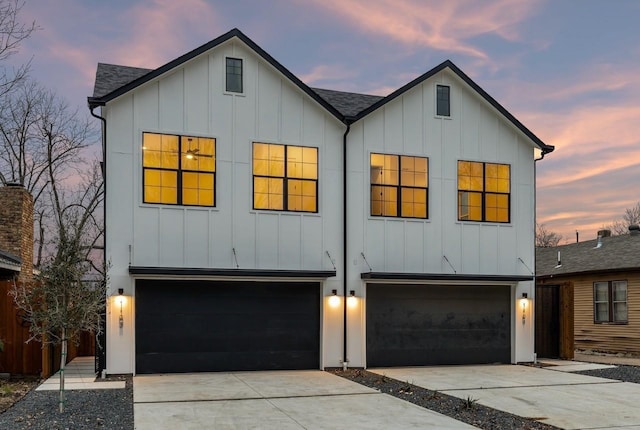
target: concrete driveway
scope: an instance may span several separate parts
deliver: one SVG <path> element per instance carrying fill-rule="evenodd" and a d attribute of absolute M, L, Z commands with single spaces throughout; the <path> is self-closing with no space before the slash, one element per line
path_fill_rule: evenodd
<path fill-rule="evenodd" d="M 328 373 L 320 371 L 273 371 L 266 372 L 208 373 L 140 376 L 134 377 L 134 417 L 136 430 L 187 429 L 337 429 L 341 428 L 358 429 L 399 429 L 432 428 L 445 429 L 472 429 L 473 427 L 453 419 Z"/>
<path fill-rule="evenodd" d="M 566 429 L 593 429 L 640 430 L 640 408 L 638 404 L 640 397 L 640 384 L 627 383 L 582 375 L 569 373 L 569 367 L 561 366 L 545 368 L 537 368 L 519 365 L 485 365 L 483 366 L 454 366 L 403 368 L 369 369 L 370 371 L 463 399 L 470 397 L 477 399 L 478 403 L 523 417 L 533 418 L 545 423 Z"/>

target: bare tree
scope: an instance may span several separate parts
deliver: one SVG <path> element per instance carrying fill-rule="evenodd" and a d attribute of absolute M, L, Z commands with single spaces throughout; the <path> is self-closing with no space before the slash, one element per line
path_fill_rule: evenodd
<path fill-rule="evenodd" d="M 46 221 L 52 217 L 52 181 L 57 181 L 59 191 L 67 179 L 76 177 L 78 171 L 86 167 L 83 157 L 90 144 L 97 140 L 97 133 L 92 123 L 86 115 L 82 116 L 77 109 L 71 109 L 66 100 L 32 80 L 24 80 L 17 84 L 13 91 L 0 99 L 0 183 L 18 182 L 24 185 L 34 198 L 34 212 L 36 251 L 36 267 L 41 264 L 48 238 L 46 233 L 51 230 Z"/>
<path fill-rule="evenodd" d="M 623 214 L 622 218 L 614 220 L 610 225 L 606 226 L 607 229 L 611 230 L 612 235 L 623 235 L 629 233 L 628 227 L 633 224 L 640 225 L 640 202 L 638 202 L 630 208 L 625 209 L 625 213 Z"/>
<path fill-rule="evenodd" d="M 16 284 L 11 292 L 17 307 L 25 313 L 24 319 L 29 323 L 31 336 L 28 341 L 35 340 L 40 341 L 44 344 L 61 344 L 59 412 L 63 412 L 65 403 L 64 376 L 69 341 L 77 340 L 81 331 L 92 331 L 98 335 L 101 331 L 100 316 L 104 313 L 106 290 L 106 270 L 91 253 L 102 239 L 103 231 L 102 222 L 94 216 L 103 202 L 104 188 L 98 163 L 94 163 L 82 182 L 72 192 L 59 187 L 56 181 L 53 164 L 48 173 L 51 183 L 50 197 L 55 228 L 53 234 L 55 252 L 46 260 L 34 282 L 29 285 Z"/>
<path fill-rule="evenodd" d="M 24 1 L 20 0 L 0 0 L 0 98 L 10 92 L 16 84 L 26 77 L 30 66 L 29 62 L 16 68 L 8 66 L 7 62 L 14 54 L 18 52 L 22 42 L 38 29 L 35 21 L 29 24 L 22 23 L 19 19 L 20 12 L 24 5 Z"/>
<path fill-rule="evenodd" d="M 555 232 L 548 230 L 544 224 L 540 224 L 536 223 L 536 232 L 535 243 L 536 247 L 556 247 L 563 238 L 563 236 Z"/>

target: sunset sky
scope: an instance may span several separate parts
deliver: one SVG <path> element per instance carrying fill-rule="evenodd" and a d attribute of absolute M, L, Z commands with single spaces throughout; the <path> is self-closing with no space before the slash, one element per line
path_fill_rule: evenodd
<path fill-rule="evenodd" d="M 464 1 L 459 0 L 181 0 L 27 0 L 20 17 L 25 21 L 35 21 L 42 28 L 24 43 L 19 54 L 11 59 L 17 64 L 32 59 L 32 76 L 88 113 L 86 97 L 92 93 L 97 61 L 153 69 L 236 27 L 242 31 L 308 85 L 329 89 L 385 95 L 449 58 L 545 142 L 556 146 L 556 151 L 538 164 L 538 221 L 574 242 L 577 229 L 581 240 L 596 238 L 596 231 L 640 200 L 640 0 Z"/>

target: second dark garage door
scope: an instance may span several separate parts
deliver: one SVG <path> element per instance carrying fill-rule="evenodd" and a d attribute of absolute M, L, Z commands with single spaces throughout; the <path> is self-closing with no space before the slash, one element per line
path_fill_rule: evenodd
<path fill-rule="evenodd" d="M 213 371 L 300 369 L 319 369 L 320 284 L 314 283 L 236 282 L 136 280 L 136 370 L 137 374 Z"/>
<path fill-rule="evenodd" d="M 367 367 L 456 364 L 509 363 L 511 358 L 510 305 L 510 286 L 482 286 L 367 284 L 366 329 Z"/>

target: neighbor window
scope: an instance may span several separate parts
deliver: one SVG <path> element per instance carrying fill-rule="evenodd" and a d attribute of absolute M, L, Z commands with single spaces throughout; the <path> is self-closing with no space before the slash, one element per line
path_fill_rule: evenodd
<path fill-rule="evenodd" d="M 458 161 L 458 220 L 465 221 L 478 221 L 506 223 L 510 222 L 510 165 L 467 161 Z"/>
<path fill-rule="evenodd" d="M 436 112 L 437 116 L 450 117 L 450 87 L 445 85 L 436 85 Z"/>
<path fill-rule="evenodd" d="M 423 157 L 405 156 L 372 153 L 370 157 L 371 191 L 371 215 L 378 216 L 415 218 L 428 218 L 428 158 Z"/>
<path fill-rule="evenodd" d="M 215 206 L 215 139 L 199 137 L 151 133 L 144 132 L 143 137 L 143 202 L 148 203 L 201 206 Z"/>
<path fill-rule="evenodd" d="M 243 63 L 242 59 L 234 58 L 226 58 L 226 91 L 228 92 L 243 93 Z"/>
<path fill-rule="evenodd" d="M 253 209 L 308 212 L 317 212 L 318 201 L 317 197 L 318 187 L 318 148 L 276 144 L 253 143 L 253 176 L 254 186 Z"/>
<path fill-rule="evenodd" d="M 628 321 L 627 312 L 627 281 L 604 281 L 594 283 L 594 321 L 597 323 L 609 322 L 616 323 L 625 323 Z"/>

